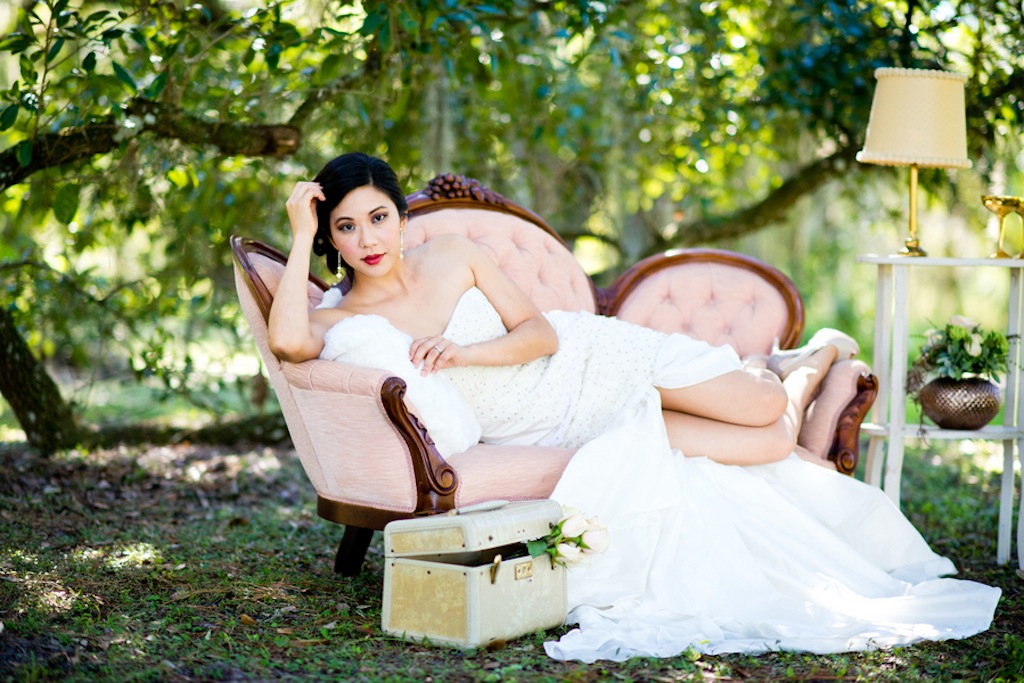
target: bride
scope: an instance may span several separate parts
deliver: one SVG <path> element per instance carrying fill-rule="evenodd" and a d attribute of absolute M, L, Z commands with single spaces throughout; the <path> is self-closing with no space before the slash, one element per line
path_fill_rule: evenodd
<path fill-rule="evenodd" d="M 442 235 L 406 252 L 402 246 L 408 208 L 395 174 L 384 161 L 353 152 L 330 161 L 312 182 L 298 182 L 286 203 L 294 240 L 269 317 L 270 348 L 283 360 L 298 361 L 321 357 L 383 367 L 410 382 L 408 396 L 444 455 L 464 450 L 477 441 L 578 447 L 551 497 L 604 520 L 613 541 L 607 551 L 569 572 L 569 622 L 580 626 L 545 648 L 553 658 L 588 660 L 673 655 L 690 648 L 710 653 L 787 649 L 825 653 L 974 635 L 990 626 L 1000 589 L 942 577 L 957 571 L 950 561 L 937 555 L 879 489 L 801 460 L 796 442 L 802 413 L 834 359 L 856 354 L 854 341 L 837 333 L 816 335 L 805 349 L 773 355 L 766 368 L 745 367 L 733 350 L 587 313 L 541 312 L 486 254 L 465 238 Z M 352 285 L 341 301 L 309 311 L 306 301 L 310 251 Z M 435 433 L 435 423 L 460 414 L 458 429 Z"/>

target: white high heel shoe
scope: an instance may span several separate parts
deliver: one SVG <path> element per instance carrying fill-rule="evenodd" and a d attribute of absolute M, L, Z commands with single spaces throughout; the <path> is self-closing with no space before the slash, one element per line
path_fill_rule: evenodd
<path fill-rule="evenodd" d="M 834 346 L 838 350 L 837 360 L 846 360 L 854 358 L 860 351 L 859 346 L 853 338 L 841 331 L 830 328 L 822 328 L 816 332 L 804 346 L 793 349 L 782 350 L 778 348 L 776 340 L 771 354 L 768 359 L 767 368 L 783 379 L 794 369 L 824 347 L 829 346 Z"/>

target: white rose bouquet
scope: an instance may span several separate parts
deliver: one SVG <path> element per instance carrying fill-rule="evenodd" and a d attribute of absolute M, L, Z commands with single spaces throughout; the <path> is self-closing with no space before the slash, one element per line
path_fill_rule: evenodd
<path fill-rule="evenodd" d="M 587 555 L 603 552 L 609 545 L 608 529 L 596 517 L 586 518 L 577 510 L 563 506 L 563 515 L 559 521 L 551 525 L 551 532 L 543 537 L 527 542 L 527 550 L 532 558 L 545 554 L 549 555 L 552 567 L 558 565 L 567 566 L 578 563 Z"/>
<path fill-rule="evenodd" d="M 932 377 L 944 377 L 958 380 L 967 377 L 975 376 L 998 382 L 1007 369 L 1008 341 L 1006 334 L 996 331 L 984 331 L 976 321 L 961 315 L 954 315 L 943 328 L 928 330 L 919 357 L 913 362 L 907 377 L 907 390 L 909 395 L 916 399 L 918 390 Z"/>

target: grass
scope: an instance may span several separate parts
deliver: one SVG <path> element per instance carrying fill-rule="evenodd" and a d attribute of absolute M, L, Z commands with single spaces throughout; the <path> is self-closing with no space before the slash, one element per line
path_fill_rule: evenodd
<path fill-rule="evenodd" d="M 565 631 L 530 634 L 498 649 L 465 651 L 402 642 L 380 631 L 382 563 L 379 534 L 360 577 L 346 579 L 333 574 L 333 554 L 342 529 L 315 517 L 315 496 L 292 451 L 259 447 L 224 449 L 181 445 L 64 453 L 46 460 L 13 443 L 0 450 L 0 681 L 515 681 L 1024 681 L 1024 584 L 1011 567 L 994 564 L 999 475 L 983 466 L 986 454 L 908 448 L 904 479 L 904 509 L 938 551 L 950 555 L 965 577 L 1000 586 L 1005 591 L 992 629 L 973 638 L 866 653 L 817 656 L 794 653 L 712 657 L 688 653 L 669 659 L 637 659 L 622 663 L 562 663 L 547 658 L 541 644 Z"/>

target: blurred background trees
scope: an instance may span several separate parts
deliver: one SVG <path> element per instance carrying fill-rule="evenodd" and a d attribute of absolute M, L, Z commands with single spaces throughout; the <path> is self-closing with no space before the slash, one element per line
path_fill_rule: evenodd
<path fill-rule="evenodd" d="M 0 285 L 4 290 L 0 319 L 0 424 L 46 450 L 74 443 L 84 427 L 110 418 L 101 408 L 139 391 L 189 407 L 184 417 L 195 422 L 270 411 L 257 359 L 236 303 L 227 240 L 235 232 L 287 247 L 288 233 L 283 203 L 295 180 L 310 177 L 334 154 L 355 149 L 386 157 L 412 192 L 438 172 L 462 172 L 539 213 L 564 235 L 599 282 L 606 282 L 637 258 L 667 248 L 707 245 L 748 252 L 790 273 L 808 300 L 810 326 L 835 325 L 871 341 L 873 271 L 854 263 L 855 253 L 895 251 L 906 229 L 907 172 L 857 164 L 852 158 L 862 145 L 878 66 L 941 68 L 966 73 L 970 171 L 922 171 L 921 241 L 932 255 L 984 256 L 994 247 L 994 226 L 977 198 L 985 192 L 1024 194 L 1022 5 L 1008 0 L 864 2 L 846 0 L 738 1 L 579 0 L 399 1 L 284 0 L 274 3 L 237 0 L 105 2 L 89 0 L 24 0 L 0 8 Z M 958 280 L 931 288 L 941 316 L 962 310 L 989 324 L 1002 324 L 993 305 L 990 320 L 961 297 Z M 1001 296 L 1000 281 L 980 283 L 987 298 Z M 141 409 L 116 415 L 121 422 L 145 419 Z"/>

